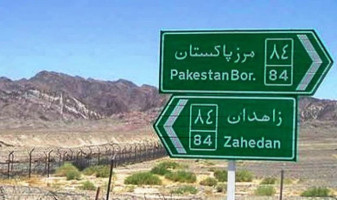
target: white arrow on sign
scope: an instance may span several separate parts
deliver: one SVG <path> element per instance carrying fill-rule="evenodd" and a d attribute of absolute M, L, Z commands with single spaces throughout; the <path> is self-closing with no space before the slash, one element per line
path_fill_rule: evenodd
<path fill-rule="evenodd" d="M 306 74 L 302 79 L 300 83 L 297 88 L 297 90 L 305 90 L 308 85 L 311 81 L 313 77 L 316 73 L 323 62 L 322 61 L 317 52 L 314 48 L 307 35 L 302 34 L 304 35 L 297 35 L 302 44 L 309 55 L 312 61 L 312 63 Z"/>
<path fill-rule="evenodd" d="M 181 142 L 177 136 L 173 128 L 173 125 L 181 112 L 188 101 L 187 99 L 180 99 L 177 104 L 173 110 L 171 114 L 168 118 L 164 125 L 164 128 L 172 143 L 176 149 L 179 154 L 186 154 L 186 151 Z"/>

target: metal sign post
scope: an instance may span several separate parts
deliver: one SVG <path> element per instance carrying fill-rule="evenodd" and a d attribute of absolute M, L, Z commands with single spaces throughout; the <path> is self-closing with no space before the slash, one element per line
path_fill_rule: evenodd
<path fill-rule="evenodd" d="M 229 161 L 228 162 L 228 169 L 227 186 L 227 200 L 235 200 L 235 179 L 236 165 L 235 161 L 231 160 Z"/>

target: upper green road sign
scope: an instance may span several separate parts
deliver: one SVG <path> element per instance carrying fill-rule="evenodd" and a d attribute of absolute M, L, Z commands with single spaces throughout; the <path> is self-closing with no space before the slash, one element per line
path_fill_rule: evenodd
<path fill-rule="evenodd" d="M 312 95 L 314 93 L 331 66 L 333 62 L 316 33 L 312 30 L 283 30 L 263 31 L 165 31 L 161 32 L 160 85 L 160 91 L 164 93 L 215 93 L 290 94 Z"/>
<path fill-rule="evenodd" d="M 295 161 L 297 156 L 297 103 L 295 98 L 285 97 L 235 97 L 213 96 L 173 96 L 153 126 L 171 157 L 194 158 L 238 159 Z"/>

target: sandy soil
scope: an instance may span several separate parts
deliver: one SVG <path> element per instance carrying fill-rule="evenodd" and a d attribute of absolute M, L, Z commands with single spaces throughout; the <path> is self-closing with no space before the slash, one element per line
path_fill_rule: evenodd
<path fill-rule="evenodd" d="M 337 192 L 337 126 L 335 122 L 312 122 L 308 123 L 302 123 L 300 128 L 299 149 L 299 161 L 294 163 L 286 162 L 259 162 L 249 161 L 245 162 L 241 161 L 237 162 L 237 170 L 246 169 L 253 172 L 255 177 L 253 182 L 243 183 L 237 183 L 237 195 L 242 199 L 253 198 L 254 192 L 264 177 L 280 177 L 280 170 L 284 170 L 287 184 L 284 187 L 285 196 L 289 198 L 298 198 L 299 194 L 307 188 L 313 186 L 325 186 Z M 27 130 L 6 130 L 0 134 L 0 140 L 4 143 L 12 145 L 16 148 L 24 148 L 39 145 L 43 147 L 56 146 L 76 147 L 83 145 L 97 145 L 109 141 L 122 142 L 139 141 L 149 138 L 157 138 L 150 125 L 126 123 L 110 119 L 105 121 L 93 122 L 89 125 L 82 122 L 77 122 L 69 125 L 58 130 L 45 129 Z M 135 195 L 142 198 L 146 195 L 159 195 L 157 194 L 169 195 L 172 189 L 184 184 L 178 184 L 161 177 L 163 184 L 162 186 L 136 186 L 124 185 L 124 179 L 135 172 L 148 171 L 155 165 L 164 160 L 173 160 L 169 158 L 163 158 L 163 159 L 119 167 L 115 170 L 116 176 L 113 182 L 113 193 L 118 196 Z M 217 169 L 226 169 L 228 162 L 221 160 L 195 160 L 173 159 L 177 162 L 188 166 L 188 170 L 196 173 L 198 181 L 191 185 L 195 186 L 198 190 L 197 196 L 207 199 L 219 199 L 223 198 L 225 194 L 216 192 L 215 188 L 206 186 L 202 186 L 198 183 L 205 178 L 214 176 L 212 170 Z M 52 176 L 51 178 L 39 177 L 29 180 L 22 180 L 10 181 L 2 180 L 0 184 L 21 185 L 41 187 L 49 190 L 82 192 L 79 187 L 83 181 L 90 180 L 97 186 L 102 187 L 102 193 L 105 193 L 105 189 L 107 185 L 107 178 L 100 178 L 84 176 L 80 181 L 66 181 L 64 177 L 58 177 Z M 276 190 L 275 198 L 277 197 L 279 189 L 279 182 L 273 185 Z M 84 191 L 94 196 L 94 191 L 90 192 Z"/>
<path fill-rule="evenodd" d="M 45 128 L 37 127 L 39 128 L 13 128 L 0 130 L 0 140 L 2 144 L 2 149 L 9 147 L 15 147 L 16 150 L 25 149 L 29 149 L 33 147 L 42 148 L 56 147 L 61 148 L 72 148 L 84 146 L 99 145 L 105 144 L 110 142 L 112 143 L 137 142 L 149 139 L 157 139 L 155 134 L 152 129 L 152 127 L 143 123 L 132 123 L 128 121 L 124 121 L 113 119 L 102 119 L 104 120 L 90 121 L 76 121 L 66 124 L 64 122 L 57 124 L 52 124 Z M 131 137 L 132 141 L 129 141 Z"/>

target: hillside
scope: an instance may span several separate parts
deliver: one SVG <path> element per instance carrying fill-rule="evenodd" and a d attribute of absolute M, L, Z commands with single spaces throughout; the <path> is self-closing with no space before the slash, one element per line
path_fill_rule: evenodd
<path fill-rule="evenodd" d="M 0 115 L 1 119 L 38 120 L 48 121 L 78 119 L 100 119 L 109 117 L 114 114 L 136 111 L 146 111 L 152 108 L 160 107 L 165 102 L 165 98 L 159 95 L 156 88 L 151 86 L 146 85 L 138 86 L 131 82 L 126 80 L 108 81 L 102 81 L 91 79 L 86 79 L 76 76 L 70 76 L 65 74 L 53 72 L 42 71 L 28 80 L 24 79 L 13 81 L 5 77 L 0 78 L 0 103 L 1 111 Z"/>
<path fill-rule="evenodd" d="M 143 118 L 150 117 L 147 121 L 151 121 L 157 116 L 158 112 L 168 99 L 169 95 L 159 95 L 157 88 L 147 85 L 138 86 L 128 80 L 106 81 L 87 79 L 77 76 L 71 76 L 61 73 L 42 71 L 31 78 L 14 81 L 4 77 L 0 77 L 0 106 L 1 110 L 0 115 L 1 124 L 24 122 L 30 121 L 30 123 L 42 122 L 65 121 L 70 121 L 79 119 L 90 120 L 95 120 L 109 118 L 116 115 L 129 121 L 128 118 L 137 119 L 137 115 L 133 115 L 127 114 L 136 112 L 141 113 L 152 113 L 149 115 L 143 115 Z M 331 100 L 322 100 L 309 97 L 302 97 L 299 103 L 301 121 L 315 120 L 326 121 L 337 119 L 337 101 Z"/>

